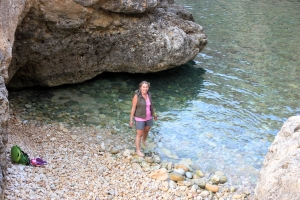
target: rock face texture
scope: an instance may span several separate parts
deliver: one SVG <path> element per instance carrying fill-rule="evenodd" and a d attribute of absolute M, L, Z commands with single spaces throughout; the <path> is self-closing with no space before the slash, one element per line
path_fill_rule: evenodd
<path fill-rule="evenodd" d="M 17 27 L 22 18 L 22 14 L 26 9 L 27 6 L 26 1 L 14 0 L 1 0 L 0 3 L 0 199 L 4 199 L 4 190 L 6 183 L 5 179 L 6 175 L 6 150 L 5 146 L 7 142 L 7 122 L 9 114 L 9 105 L 7 97 L 8 97 L 8 93 L 5 84 L 9 79 L 8 74 L 8 70 L 12 57 L 12 49 L 14 41 L 14 34 Z"/>
<path fill-rule="evenodd" d="M 205 47 L 207 40 L 201 26 L 193 22 L 192 15 L 181 7 L 174 4 L 173 0 L 95 0 L 47 0 L 29 1 L 30 6 L 23 11 L 24 18 L 18 26 L 16 31 L 11 64 L 8 70 L 9 83 L 8 87 L 14 89 L 37 85 L 48 86 L 55 86 L 63 84 L 78 83 L 92 78 L 105 71 L 112 72 L 147 73 L 165 70 L 183 64 L 192 59 Z"/>
<path fill-rule="evenodd" d="M 262 169 L 260 171 L 260 176 L 255 191 L 255 200 L 296 200 L 300 199 L 300 116 L 293 116 L 286 121 L 281 129 L 277 135 L 274 141 L 270 147 L 264 161 Z"/>
<path fill-rule="evenodd" d="M 6 150 L 5 146 L 7 142 L 7 136 L 6 132 L 7 128 L 8 112 L 8 108 L 7 91 L 4 83 L 4 79 L 0 76 L 0 120 L 1 118 L 0 125 L 0 199 L 3 199 L 3 197 L 5 186 L 6 180 L 5 182 L 6 172 Z"/>

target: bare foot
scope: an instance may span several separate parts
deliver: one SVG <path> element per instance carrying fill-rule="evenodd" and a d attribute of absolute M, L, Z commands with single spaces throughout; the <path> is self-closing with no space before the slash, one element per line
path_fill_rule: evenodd
<path fill-rule="evenodd" d="M 141 151 L 137 151 L 136 154 L 141 157 L 144 157 L 144 155 Z"/>
<path fill-rule="evenodd" d="M 147 147 L 149 145 L 146 143 L 146 139 L 144 142 L 143 137 L 141 137 L 141 143 L 145 146 Z"/>
<path fill-rule="evenodd" d="M 142 141 L 142 144 L 147 147 L 149 145 L 145 142 L 147 141 Z"/>

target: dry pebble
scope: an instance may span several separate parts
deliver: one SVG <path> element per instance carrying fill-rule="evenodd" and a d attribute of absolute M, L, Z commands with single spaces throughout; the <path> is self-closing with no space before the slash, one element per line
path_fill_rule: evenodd
<path fill-rule="evenodd" d="M 125 197 L 128 199 L 150 199 L 155 197 L 162 198 L 163 192 L 157 189 L 160 185 L 152 179 L 149 179 L 147 174 L 140 170 L 134 170 L 128 162 L 123 162 L 125 158 L 106 152 L 99 154 L 101 144 L 94 133 L 94 129 L 85 128 L 84 130 L 77 129 L 72 130 L 65 128 L 61 128 L 57 125 L 52 125 L 36 126 L 28 123 L 24 124 L 16 118 L 9 121 L 8 134 L 7 155 L 10 161 L 10 150 L 13 145 L 18 145 L 28 154 L 30 158 L 37 157 L 47 161 L 47 165 L 40 167 L 26 166 L 15 163 L 9 162 L 7 172 L 7 186 L 5 192 L 5 199 L 91 199 L 121 199 Z M 116 153 L 116 149 L 112 149 L 112 153 Z"/>
<path fill-rule="evenodd" d="M 134 144 L 135 134 L 130 138 L 123 139 L 116 134 L 110 135 L 107 130 L 99 131 L 92 127 L 66 127 L 62 124 L 50 124 L 42 125 L 32 121 L 22 122 L 15 116 L 9 119 L 8 130 L 7 157 L 9 161 L 7 168 L 7 184 L 5 192 L 5 199 L 10 200 L 21 199 L 91 199 L 95 200 L 106 199 L 186 199 L 202 199 L 206 198 L 215 199 L 228 199 L 226 192 L 216 194 L 202 189 L 190 179 L 194 176 L 185 165 L 175 165 L 178 171 L 182 170 L 183 175 L 179 173 L 173 172 L 173 163 L 169 162 L 165 164 L 165 170 L 171 172 L 168 179 L 157 180 L 149 177 L 154 170 L 159 170 L 162 165 L 159 156 L 155 155 L 149 157 L 141 158 L 135 155 L 133 151 L 128 149 Z M 13 145 L 17 145 L 32 158 L 38 157 L 47 161 L 47 165 L 38 167 L 30 166 L 26 166 L 11 162 L 10 157 L 10 150 Z M 218 191 L 217 185 L 210 185 L 213 191 Z M 199 170 L 197 174 L 203 177 L 203 173 Z M 241 195 L 236 193 L 234 197 L 241 197 Z M 184 176 L 189 177 L 185 179 Z"/>

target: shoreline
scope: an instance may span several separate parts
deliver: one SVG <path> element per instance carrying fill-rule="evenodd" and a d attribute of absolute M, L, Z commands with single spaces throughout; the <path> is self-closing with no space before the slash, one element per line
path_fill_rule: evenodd
<path fill-rule="evenodd" d="M 177 182 L 170 179 L 170 174 L 176 170 L 173 168 L 168 168 L 168 179 L 164 181 L 150 178 L 151 173 L 160 168 L 164 168 L 166 163 L 153 164 L 145 162 L 146 158 L 142 159 L 136 156 L 130 145 L 134 144 L 134 134 L 129 138 L 123 138 L 117 134 L 112 134 L 110 130 L 104 129 L 100 131 L 90 127 L 72 127 L 67 129 L 61 124 L 40 125 L 34 121 L 29 121 L 24 124 L 16 115 L 9 119 L 8 131 L 7 156 L 8 161 L 7 172 L 7 186 L 5 192 L 5 199 L 50 199 L 203 199 L 215 196 L 218 199 L 252 199 L 253 193 L 249 188 L 242 188 L 230 186 L 227 184 L 211 184 L 218 185 L 219 191 L 213 192 L 191 184 L 191 181 Z M 48 164 L 42 167 L 25 166 L 19 164 L 11 163 L 10 156 L 10 148 L 14 145 L 19 145 L 24 152 L 28 153 L 30 158 L 39 157 L 48 162 Z M 176 162 L 172 164 L 176 167 Z M 119 144 L 115 147 L 113 144 Z"/>

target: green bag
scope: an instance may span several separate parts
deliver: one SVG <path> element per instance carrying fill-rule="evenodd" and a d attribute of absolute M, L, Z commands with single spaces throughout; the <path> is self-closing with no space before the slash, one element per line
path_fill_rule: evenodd
<path fill-rule="evenodd" d="M 30 160 L 27 154 L 24 151 L 23 152 L 19 146 L 16 145 L 11 148 L 11 157 L 14 162 L 19 163 L 24 165 L 28 165 L 30 164 Z"/>

